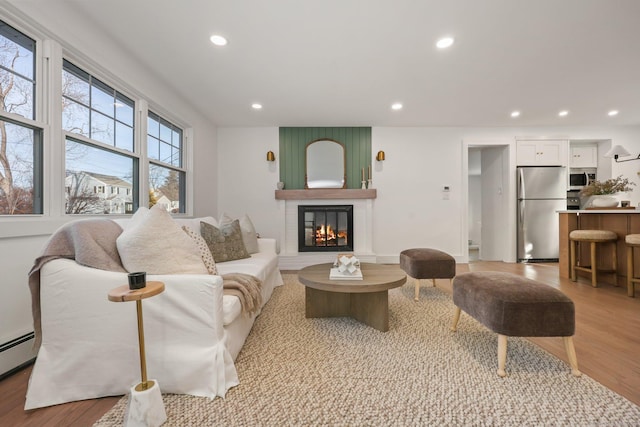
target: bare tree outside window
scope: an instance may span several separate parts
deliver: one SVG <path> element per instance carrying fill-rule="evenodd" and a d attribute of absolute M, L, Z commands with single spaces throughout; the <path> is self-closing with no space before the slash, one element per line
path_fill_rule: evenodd
<path fill-rule="evenodd" d="M 182 129 L 149 110 L 147 122 L 147 154 L 150 160 L 149 167 L 149 187 L 154 196 L 149 202 L 150 207 L 157 202 L 167 205 L 167 209 L 173 212 L 184 212 L 185 206 L 185 172 L 181 170 L 183 150 Z"/>
<path fill-rule="evenodd" d="M 0 118 L 0 214 L 7 215 L 41 213 L 41 201 L 36 202 L 36 185 L 40 186 L 35 177 L 41 165 L 40 151 L 38 148 L 41 143 L 41 130 L 34 128 L 6 115 L 8 113 L 34 120 L 35 59 L 34 55 L 35 45 L 34 41 L 0 20 L 0 115 L 5 119 Z"/>
<path fill-rule="evenodd" d="M 82 172 L 70 172 L 65 179 L 65 186 L 69 192 L 66 197 L 65 208 L 65 213 L 70 214 L 79 214 L 92 212 L 95 213 L 100 213 L 102 206 L 100 199 L 95 192 L 91 191 L 87 184 L 89 180 L 89 175 Z"/>

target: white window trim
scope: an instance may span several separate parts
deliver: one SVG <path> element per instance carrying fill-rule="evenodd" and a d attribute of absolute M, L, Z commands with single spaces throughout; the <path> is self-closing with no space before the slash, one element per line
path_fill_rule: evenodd
<path fill-rule="evenodd" d="M 77 219 L 79 215 L 67 215 L 64 211 L 65 181 L 65 146 L 67 136 L 97 146 L 102 143 L 85 138 L 81 135 L 62 131 L 62 110 L 60 100 L 62 96 L 62 66 L 64 58 L 136 102 L 133 110 L 138 112 L 136 127 L 134 134 L 134 153 L 105 144 L 104 148 L 137 158 L 139 162 L 139 206 L 147 206 L 144 194 L 148 194 L 148 161 L 146 149 L 147 113 L 149 109 L 170 121 L 183 130 L 182 167 L 173 169 L 184 171 L 186 175 L 185 212 L 174 216 L 192 216 L 194 211 L 193 130 L 189 123 L 165 108 L 152 102 L 152 98 L 138 92 L 128 83 L 69 45 L 60 43 L 47 30 L 10 7 L 0 5 L 0 9 L 3 13 L 2 20 L 36 41 L 36 99 L 35 120 L 7 113 L 7 118 L 42 129 L 43 147 L 43 214 L 12 215 L 0 216 L 0 235 L 4 238 L 45 235 L 50 234 L 63 224 Z M 130 215 L 97 215 L 95 216 L 113 218 L 130 217 Z"/>

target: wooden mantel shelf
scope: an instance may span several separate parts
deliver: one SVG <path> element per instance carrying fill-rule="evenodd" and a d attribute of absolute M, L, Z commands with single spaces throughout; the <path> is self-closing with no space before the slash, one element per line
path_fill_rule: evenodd
<path fill-rule="evenodd" d="M 275 199 L 280 200 L 297 200 L 320 199 L 375 199 L 377 196 L 377 189 L 311 189 L 294 189 L 292 190 L 275 190 Z"/>

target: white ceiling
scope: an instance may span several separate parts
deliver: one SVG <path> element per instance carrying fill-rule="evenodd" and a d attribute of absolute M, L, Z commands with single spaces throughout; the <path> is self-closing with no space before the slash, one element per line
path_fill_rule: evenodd
<path fill-rule="evenodd" d="M 44 13 L 62 13 L 70 7 L 156 73 L 219 126 L 487 126 L 640 125 L 640 0 L 225 0 L 11 0 L 14 5 L 26 12 L 35 5 Z M 436 40 L 446 34 L 457 39 L 452 48 L 444 51 L 435 48 Z M 208 39 L 214 33 L 225 35 L 230 43 L 224 48 L 214 46 Z M 393 101 L 405 104 L 401 111 L 391 111 Z M 250 106 L 257 101 L 265 106 L 261 111 L 253 111 Z M 517 108 L 523 115 L 513 120 L 508 113 Z M 567 117 L 559 118 L 557 114 L 562 108 L 571 111 Z M 621 111 L 617 117 L 606 116 L 611 108 Z"/>

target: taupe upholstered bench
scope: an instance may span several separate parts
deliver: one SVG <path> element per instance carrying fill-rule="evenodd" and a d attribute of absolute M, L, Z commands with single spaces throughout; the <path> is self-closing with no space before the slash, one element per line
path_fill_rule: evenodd
<path fill-rule="evenodd" d="M 474 272 L 457 275 L 453 283 L 453 303 L 457 305 L 451 330 L 456 331 L 461 309 L 498 335 L 498 375 L 506 377 L 505 368 L 507 349 L 507 336 L 530 337 L 550 337 L 561 336 L 564 340 L 565 347 L 573 375 L 580 376 L 572 337 L 575 331 L 575 310 L 573 302 L 562 292 L 545 284 L 509 273 L 493 272 Z"/>
<path fill-rule="evenodd" d="M 456 273 L 456 266 L 455 259 L 450 255 L 439 250 L 427 248 L 414 248 L 405 250 L 400 253 L 400 267 L 411 277 L 415 279 L 415 293 L 414 300 L 419 301 L 419 295 L 420 279 L 431 279 L 435 287 L 435 279 L 440 278 L 447 278 L 452 279 Z"/>

